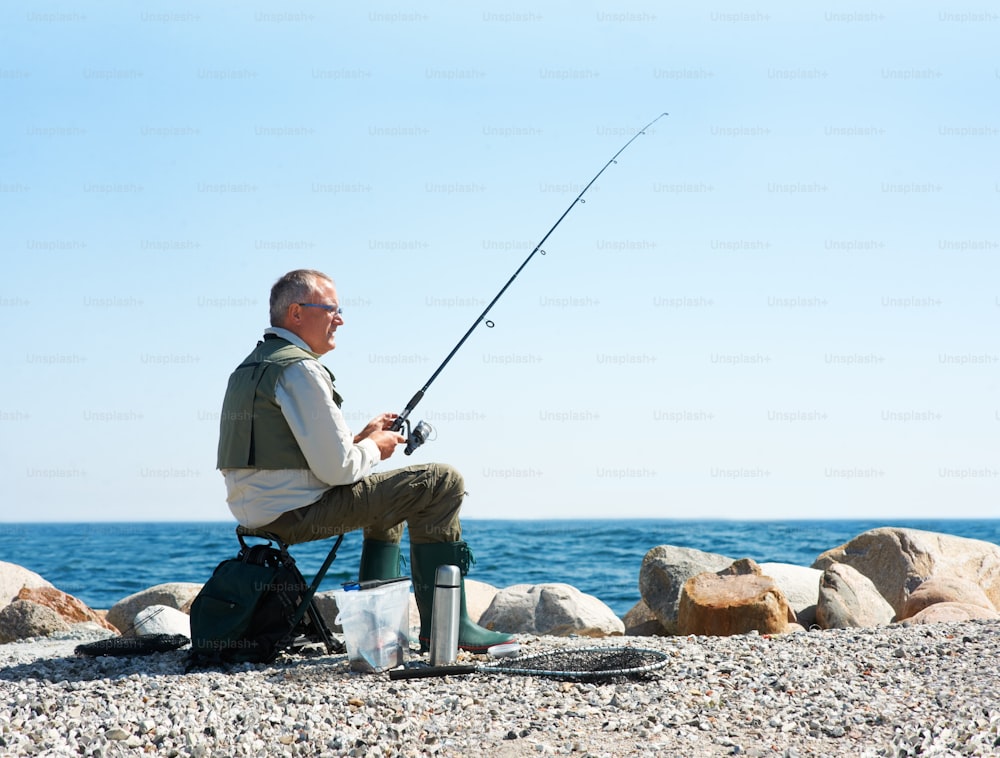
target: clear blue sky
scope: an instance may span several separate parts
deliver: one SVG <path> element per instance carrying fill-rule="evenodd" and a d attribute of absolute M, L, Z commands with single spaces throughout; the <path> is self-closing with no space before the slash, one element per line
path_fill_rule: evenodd
<path fill-rule="evenodd" d="M 6 351 L 0 414 L 4 520 L 228 520 L 222 478 L 214 469 L 218 416 L 227 376 L 267 326 L 267 293 L 275 278 L 295 267 L 318 267 L 335 277 L 347 317 L 335 352 L 327 356 L 353 424 L 403 407 L 584 185 L 641 126 L 669 111 L 600 178 L 490 314 L 496 328 L 479 328 L 413 414 L 434 424 L 438 439 L 396 463 L 450 461 L 467 477 L 467 517 L 917 518 L 998 516 L 1000 410 L 1000 70 L 995 50 L 1000 17 L 990 6 L 889 2 L 875 4 L 577 2 L 507 3 L 180 3 L 7 4 L 0 13 L 0 203 L 3 262 L 0 308 Z"/>

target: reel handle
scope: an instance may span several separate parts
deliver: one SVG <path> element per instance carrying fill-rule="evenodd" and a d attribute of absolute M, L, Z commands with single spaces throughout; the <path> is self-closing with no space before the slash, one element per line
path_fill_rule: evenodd
<path fill-rule="evenodd" d="M 418 422 L 416 426 L 411 428 L 409 421 L 406 421 L 407 435 L 406 446 L 403 453 L 410 455 L 426 441 L 433 429 L 427 422 L 423 421 Z"/>

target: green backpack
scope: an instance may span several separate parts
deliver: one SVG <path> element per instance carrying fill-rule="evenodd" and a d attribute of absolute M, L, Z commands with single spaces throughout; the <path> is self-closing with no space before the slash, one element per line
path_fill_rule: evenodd
<path fill-rule="evenodd" d="M 220 563 L 194 600 L 190 610 L 191 647 L 186 670 L 198 667 L 242 662 L 269 663 L 301 638 L 325 644 L 328 653 L 340 652 L 342 648 L 334 641 L 324 620 L 312 603 L 313 595 L 332 561 L 343 537 L 338 539 L 312 584 L 308 585 L 285 547 L 276 550 L 271 544 L 248 546 L 240 536 L 241 548 L 237 557 Z"/>

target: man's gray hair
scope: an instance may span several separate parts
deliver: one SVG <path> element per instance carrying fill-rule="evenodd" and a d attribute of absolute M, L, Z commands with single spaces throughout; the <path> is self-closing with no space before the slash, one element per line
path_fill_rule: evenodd
<path fill-rule="evenodd" d="M 270 295 L 270 322 L 271 326 L 279 327 L 283 325 L 289 306 L 295 303 L 305 302 L 316 289 L 318 280 L 324 280 L 332 283 L 332 278 L 321 272 L 314 270 L 301 269 L 289 272 L 284 275 L 273 285 Z"/>

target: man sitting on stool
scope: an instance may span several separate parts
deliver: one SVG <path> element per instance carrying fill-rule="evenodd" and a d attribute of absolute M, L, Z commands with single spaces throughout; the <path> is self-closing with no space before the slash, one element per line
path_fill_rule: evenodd
<path fill-rule="evenodd" d="M 359 581 L 400 577 L 400 543 L 404 520 L 408 526 L 414 593 L 420 617 L 420 648 L 429 646 L 436 567 L 457 564 L 465 576 L 473 557 L 461 536 L 459 512 L 464 495 L 464 480 L 454 468 L 443 464 L 416 465 L 380 473 L 371 473 L 379 461 L 387 459 L 406 438 L 390 429 L 398 414 L 386 413 L 375 418 L 353 436 L 340 409 L 342 399 L 334 387 L 334 376 L 317 358 L 335 348 L 335 333 L 344 321 L 332 278 L 315 270 L 295 270 L 276 281 L 270 293 L 270 324 L 259 344 L 230 376 L 221 414 L 218 465 L 225 478 L 229 508 L 242 526 L 272 533 L 290 545 L 364 529 Z M 490 646 L 511 641 L 512 636 L 483 629 L 468 616 L 463 582 L 458 647 L 480 653 Z"/>

